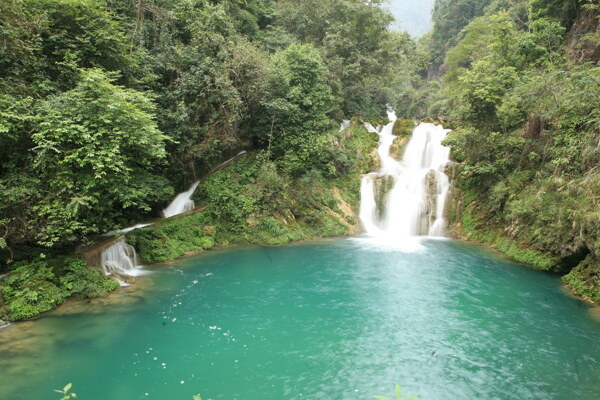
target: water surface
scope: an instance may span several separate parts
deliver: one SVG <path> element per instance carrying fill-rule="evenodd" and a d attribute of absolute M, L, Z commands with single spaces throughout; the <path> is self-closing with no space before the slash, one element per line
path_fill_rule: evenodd
<path fill-rule="evenodd" d="M 367 399 L 376 394 L 390 395 L 396 382 L 408 394 L 420 394 L 423 400 L 560 399 L 597 400 L 600 396 L 600 323 L 591 318 L 587 306 L 563 293 L 559 278 L 508 262 L 482 247 L 448 240 L 425 240 L 418 251 L 409 252 L 378 246 L 366 239 L 352 238 L 280 247 L 252 247 L 209 252 L 171 266 L 156 267 L 153 274 L 138 278 L 141 282 L 99 302 L 68 306 L 37 321 L 18 324 L 0 330 L 0 399 L 53 399 L 52 390 L 72 381 L 80 400 L 189 399 L 196 393 L 204 398 L 250 400 L 305 399 Z"/>

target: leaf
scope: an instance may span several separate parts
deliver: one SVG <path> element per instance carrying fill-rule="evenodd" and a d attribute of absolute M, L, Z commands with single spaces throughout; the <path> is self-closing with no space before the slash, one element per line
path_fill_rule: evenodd
<path fill-rule="evenodd" d="M 385 396 L 375 395 L 373 396 L 371 397 L 373 397 L 380 400 L 390 400 L 389 398 Z"/>
<path fill-rule="evenodd" d="M 64 394 L 65 393 L 69 391 L 72 387 L 72 383 L 68 383 L 63 389 Z"/>
<path fill-rule="evenodd" d="M 198 395 L 193 395 L 193 400 L 202 400 L 200 396 Z"/>
<path fill-rule="evenodd" d="M 395 392 L 396 400 L 401 400 L 401 389 L 399 385 L 397 383 L 395 386 Z"/>

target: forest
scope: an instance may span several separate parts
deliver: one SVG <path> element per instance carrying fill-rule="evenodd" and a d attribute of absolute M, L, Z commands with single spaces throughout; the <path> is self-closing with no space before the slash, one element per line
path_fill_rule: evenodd
<path fill-rule="evenodd" d="M 448 216 L 452 235 L 490 244 L 518 261 L 565 274 L 565 281 L 581 296 L 600 303 L 600 5 L 594 0 L 435 0 L 432 30 L 418 40 L 390 28 L 393 18 L 379 0 L 3 0 L 0 9 L 0 272 L 9 274 L 1 279 L 0 319 L 19 320 L 49 310 L 69 297 L 94 297 L 119 286 L 72 254 L 78 246 L 88 243 L 92 237 L 157 216 L 173 197 L 220 163 L 244 150 L 249 152 L 232 174 L 215 173 L 195 196 L 206 212 L 137 231 L 128 239 L 148 262 L 171 260 L 189 251 L 232 243 L 281 243 L 304 238 L 343 235 L 355 221 L 340 224 L 328 210 L 337 210 L 335 191 L 352 207 L 357 208 L 360 174 L 368 172 L 377 138 L 362 129 L 360 122 L 380 120 L 390 106 L 408 127 L 412 120 L 432 120 L 454 129 L 445 141 L 452 149 L 452 178 L 456 187 Z M 354 121 L 349 131 L 338 131 L 343 118 Z M 299 223 L 284 226 L 280 217 Z"/>

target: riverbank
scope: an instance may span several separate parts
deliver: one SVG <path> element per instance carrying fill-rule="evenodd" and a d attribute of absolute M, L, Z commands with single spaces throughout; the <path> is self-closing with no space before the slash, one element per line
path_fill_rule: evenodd
<path fill-rule="evenodd" d="M 153 225 L 126 232 L 122 237 L 135 247 L 143 263 L 150 264 L 174 260 L 186 254 L 222 246 L 251 244 L 274 245 L 304 240 L 357 234 L 359 197 L 360 175 L 373 168 L 372 150 L 377 145 L 377 136 L 365 129 L 361 120 L 355 118 L 346 129 L 336 133 L 335 149 L 336 159 L 331 161 L 331 169 L 327 172 L 312 170 L 297 176 L 282 169 L 263 151 L 251 153 L 213 173 L 197 189 L 193 196 L 198 212 L 180 215 L 160 220 Z M 57 256 L 41 254 L 36 258 L 13 264 L 12 272 L 0 281 L 0 319 L 13 321 L 31 318 L 54 308 L 70 298 L 84 299 L 101 296 L 120 287 L 117 281 L 104 279 L 98 265 L 94 265 L 97 269 L 86 268 L 81 255 Z"/>
<path fill-rule="evenodd" d="M 377 136 L 367 131 L 359 120 L 355 120 L 341 134 L 340 150 L 347 156 L 350 163 L 342 176 L 330 177 L 312 171 L 297 179 L 283 173 L 261 153 L 250 154 L 208 177 L 193 195 L 195 203 L 201 205 L 196 211 L 157 221 L 154 225 L 144 227 L 125 233 L 122 237 L 135 248 L 143 264 L 166 263 L 210 249 L 244 245 L 278 245 L 322 238 L 355 235 L 361 231 L 358 213 L 360 206 L 360 175 L 379 167 L 379 160 L 373 150 L 377 144 Z M 498 227 L 479 223 L 481 215 L 477 214 L 478 199 L 463 191 L 456 165 L 448 168 L 453 184 L 445 209 L 449 236 L 458 239 L 482 243 L 504 254 L 510 259 L 537 269 L 562 273 L 564 282 L 574 294 L 591 305 L 599 304 L 599 294 L 589 282 L 596 270 L 593 263 L 583 262 L 588 259 L 564 258 L 528 247 L 507 238 Z M 32 274 L 29 268 L 23 268 L 20 276 L 5 277 L 0 286 L 0 319 L 15 320 L 32 318 L 61 304 L 67 299 L 85 299 L 102 296 L 119 287 L 115 281 L 100 279 L 100 272 L 86 269 L 78 257 L 57 260 L 34 260 L 28 264 L 36 263 L 43 268 L 36 268 Z M 399 136 L 390 149 L 390 156 L 399 161 L 408 141 L 409 121 L 402 120 L 394 128 L 394 134 Z M 41 287 L 52 288 L 45 292 L 37 290 Z M 33 290 L 37 295 L 26 298 Z"/>
<path fill-rule="evenodd" d="M 502 223 L 503 216 L 498 210 L 494 211 L 493 200 L 483 195 L 472 192 L 464 184 L 465 177 L 461 175 L 461 165 L 454 164 L 448 168 L 453 184 L 445 210 L 448 221 L 448 235 L 456 239 L 470 241 L 483 244 L 503 253 L 508 258 L 536 269 L 559 274 L 564 284 L 573 295 L 592 306 L 600 306 L 600 260 L 597 255 L 598 251 L 591 234 L 578 248 L 565 241 L 564 243 L 558 238 L 548 242 L 533 242 L 523 233 L 529 229 L 514 222 L 508 225 Z"/>

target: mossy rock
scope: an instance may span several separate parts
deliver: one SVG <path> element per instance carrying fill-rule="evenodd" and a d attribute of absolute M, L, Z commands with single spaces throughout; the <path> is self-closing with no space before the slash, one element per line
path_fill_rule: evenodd
<path fill-rule="evenodd" d="M 215 237 L 217 229 L 211 220 L 200 212 L 195 214 L 166 219 L 157 224 L 135 230 L 127 234 L 127 241 L 135 247 L 139 255 L 145 262 L 154 263 L 173 260 L 180 257 L 186 253 L 209 249 L 216 245 Z"/>
<path fill-rule="evenodd" d="M 576 294 L 599 305 L 600 305 L 600 260 L 596 257 L 590 254 L 566 275 L 562 279 Z"/>
<path fill-rule="evenodd" d="M 393 131 L 393 135 L 400 136 L 410 136 L 415 127 L 415 121 L 402 118 L 398 118 L 394 124 Z"/>
<path fill-rule="evenodd" d="M 409 140 L 409 136 L 398 136 L 393 142 L 391 147 L 390 148 L 390 156 L 394 158 L 395 160 L 400 161 L 402 160 L 404 153 L 405 150 Z"/>

